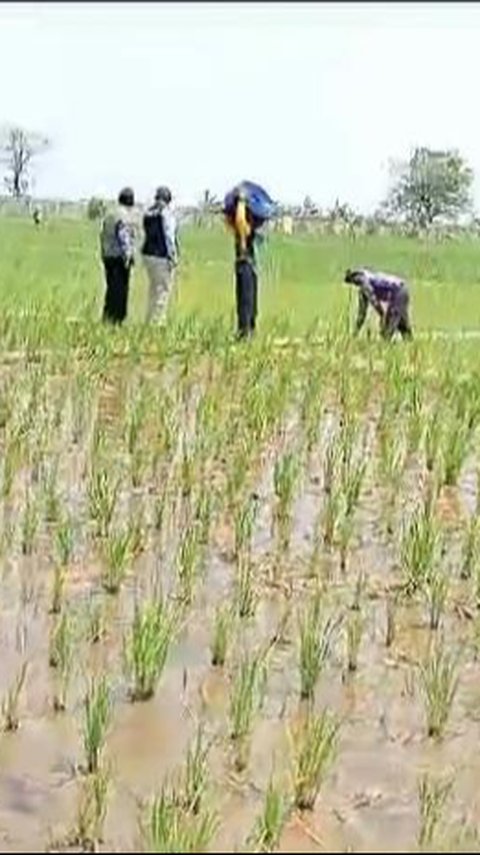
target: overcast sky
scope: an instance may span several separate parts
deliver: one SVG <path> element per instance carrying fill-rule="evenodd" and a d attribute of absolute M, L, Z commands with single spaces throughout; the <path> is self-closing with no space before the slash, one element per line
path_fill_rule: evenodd
<path fill-rule="evenodd" d="M 207 187 L 220 195 L 241 177 L 260 181 L 278 200 L 300 203 L 308 192 L 320 206 L 332 205 L 337 196 L 366 211 L 376 206 L 387 190 L 389 159 L 405 157 L 414 144 L 459 148 L 479 174 L 475 196 L 480 207 L 480 4 L 446 3 L 295 3 L 36 3 L 0 4 L 0 119 L 50 134 L 54 147 L 37 167 L 36 194 L 75 197 L 113 194 L 125 183 L 132 184 L 144 200 L 158 183 L 170 184 L 179 202 L 196 201 Z"/>

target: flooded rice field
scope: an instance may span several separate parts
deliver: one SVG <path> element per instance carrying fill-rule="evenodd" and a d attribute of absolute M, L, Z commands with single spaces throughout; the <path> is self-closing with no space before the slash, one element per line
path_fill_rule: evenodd
<path fill-rule="evenodd" d="M 6 362 L 0 383 L 1 509 L 0 844 L 3 851 L 306 851 L 398 852 L 439 846 L 452 851 L 478 851 L 480 756 L 477 749 L 480 714 L 480 535 L 477 466 L 480 378 L 460 354 L 441 360 L 433 344 L 369 349 L 340 338 L 321 345 L 300 344 L 284 352 L 259 339 L 251 348 L 216 342 L 210 350 L 192 341 L 173 358 L 117 360 L 113 351 L 72 357 L 60 365 L 47 353 L 32 361 Z"/>

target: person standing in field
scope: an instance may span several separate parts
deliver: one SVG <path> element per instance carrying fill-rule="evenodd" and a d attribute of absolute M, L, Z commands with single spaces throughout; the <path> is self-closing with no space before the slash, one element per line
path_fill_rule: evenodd
<path fill-rule="evenodd" d="M 166 314 L 172 291 L 174 280 L 174 271 L 178 264 L 179 250 L 176 218 L 171 208 L 172 196 L 170 189 L 164 186 L 157 189 L 153 205 L 146 213 L 143 220 L 144 238 L 142 249 L 143 258 L 149 282 L 149 288 L 147 312 L 147 322 L 154 320 L 161 323 L 165 321 Z"/>
<path fill-rule="evenodd" d="M 235 285 L 237 324 L 237 334 L 239 339 L 250 338 L 255 333 L 258 308 L 258 274 L 256 258 L 256 247 L 262 238 L 258 230 L 273 215 L 273 203 L 268 194 L 258 185 L 244 181 L 227 194 L 224 201 L 223 212 L 228 225 L 234 233 L 235 245 Z"/>
<path fill-rule="evenodd" d="M 355 328 L 356 335 L 360 331 L 364 324 L 369 306 L 373 308 L 381 318 L 381 336 L 389 341 L 397 331 L 405 339 L 412 339 L 412 329 L 409 314 L 409 307 L 410 299 L 408 287 L 404 280 L 397 276 L 379 272 L 373 272 L 367 269 L 348 269 L 345 274 L 345 283 L 352 284 L 358 288 L 358 313 Z"/>
<path fill-rule="evenodd" d="M 104 267 L 106 282 L 106 289 L 103 314 L 103 321 L 117 325 L 122 324 L 127 315 L 130 277 L 134 262 L 135 230 L 133 212 L 135 202 L 134 191 L 128 187 L 121 190 L 118 197 L 118 203 L 115 209 L 108 212 L 103 219 L 100 238 L 102 262 Z"/>

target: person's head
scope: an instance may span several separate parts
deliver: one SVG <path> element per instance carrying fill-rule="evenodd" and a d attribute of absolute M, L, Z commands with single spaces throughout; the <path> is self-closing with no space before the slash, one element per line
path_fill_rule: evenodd
<path fill-rule="evenodd" d="M 124 187 L 120 192 L 118 197 L 118 201 L 119 205 L 129 208 L 134 207 L 135 201 L 134 193 L 133 189 L 129 187 Z"/>
<path fill-rule="evenodd" d="M 346 274 L 345 272 L 344 282 L 348 284 L 352 284 L 357 285 L 361 284 L 361 271 L 352 269 L 347 269 Z"/>
<path fill-rule="evenodd" d="M 156 204 L 165 205 L 169 205 L 172 200 L 172 194 L 170 190 L 167 186 L 161 186 L 156 189 L 154 200 Z"/>

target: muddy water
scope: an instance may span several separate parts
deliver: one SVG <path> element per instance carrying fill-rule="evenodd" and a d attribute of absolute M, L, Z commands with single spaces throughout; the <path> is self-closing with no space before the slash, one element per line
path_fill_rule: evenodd
<path fill-rule="evenodd" d="M 81 626 L 85 624 L 91 598 L 106 604 L 108 613 L 106 638 L 94 646 L 80 640 L 65 714 L 57 714 L 51 709 L 55 678 L 48 666 L 49 605 L 53 562 L 45 532 L 39 536 L 34 556 L 21 556 L 16 539 L 2 562 L 2 594 L 0 602 L 0 641 L 2 649 L 0 692 L 3 698 L 26 656 L 30 665 L 20 707 L 21 729 L 0 736 L 0 845 L 4 851 L 32 852 L 62 838 L 75 821 L 82 750 L 82 700 L 87 674 L 107 668 L 114 688 L 115 713 L 106 751 L 114 782 L 102 847 L 107 851 L 134 851 L 138 845 L 138 803 L 157 791 L 163 779 L 183 762 L 188 741 L 200 720 L 215 737 L 210 762 L 221 823 L 213 849 L 231 851 L 242 846 L 260 808 L 272 767 L 287 785 L 291 766 L 287 731 L 299 718 L 295 611 L 313 588 L 307 572 L 315 519 L 322 502 L 320 454 L 316 454 L 303 479 L 295 508 L 291 555 L 274 585 L 269 571 L 274 546 L 271 535 L 271 461 L 258 486 L 261 505 L 254 542 L 260 600 L 255 620 L 247 621 L 236 641 L 239 647 L 263 643 L 273 636 L 288 605 L 293 614 L 271 656 L 266 701 L 254 729 L 247 773 L 235 773 L 228 738 L 229 673 L 210 667 L 209 644 L 214 609 L 232 591 L 233 565 L 228 559 L 233 540 L 229 526 L 216 530 L 206 564 L 205 579 L 179 638 L 173 647 L 156 696 L 146 704 L 131 704 L 122 665 L 122 637 L 131 617 L 135 593 L 153 573 L 167 581 L 171 573 L 174 548 L 161 548 L 154 532 L 118 597 L 105 597 L 99 585 L 99 557 L 90 550 L 81 524 L 75 561 L 69 571 L 68 601 Z M 381 495 L 371 472 L 362 495 L 357 528 L 345 575 L 340 572 L 337 554 L 321 556 L 331 576 L 325 605 L 348 612 L 359 571 L 367 575 L 362 607 L 366 622 L 356 675 L 345 676 L 345 634 L 340 631 L 317 689 L 316 707 L 335 709 L 342 721 L 338 754 L 312 813 L 292 816 L 282 836 L 280 851 L 408 851 L 414 845 L 418 827 L 417 775 L 424 770 L 452 770 L 455 775 L 455 793 L 449 816 L 460 819 L 467 810 L 472 822 L 479 819 L 480 754 L 477 750 L 480 715 L 480 666 L 471 653 L 472 621 L 453 605 L 471 601 L 468 585 L 455 582 L 442 629 L 449 644 L 464 651 L 459 687 L 446 739 L 438 745 L 426 740 L 423 704 L 415 674 L 430 642 L 426 610 L 421 604 L 398 609 L 396 639 L 390 650 L 385 647 L 387 591 L 397 583 L 398 537 L 387 543 L 379 511 Z M 475 503 L 474 469 L 468 466 L 458 489 L 443 492 L 439 512 L 451 532 L 452 565 L 458 553 L 456 530 Z M 84 511 L 79 486 L 86 461 L 84 451 L 70 445 L 61 457 L 61 484 L 80 520 Z M 100 401 L 100 412 L 106 426 L 121 417 L 124 387 L 112 384 Z M 400 510 L 412 504 L 419 475 L 414 469 L 407 478 L 408 492 L 402 499 Z"/>

